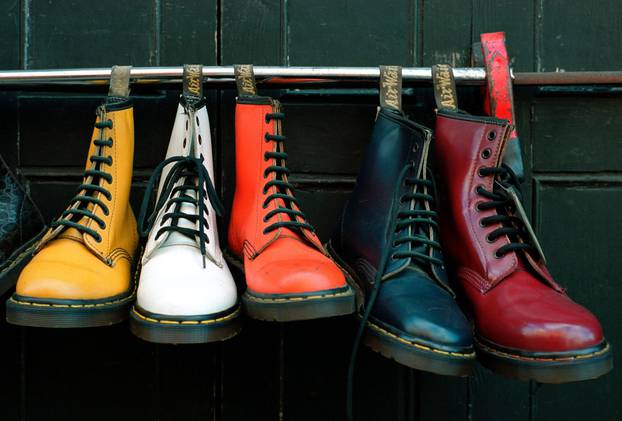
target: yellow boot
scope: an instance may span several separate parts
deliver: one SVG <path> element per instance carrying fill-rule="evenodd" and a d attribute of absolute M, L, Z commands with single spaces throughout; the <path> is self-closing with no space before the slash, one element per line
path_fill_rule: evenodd
<path fill-rule="evenodd" d="M 23 270 L 18 280 L 15 294 L 7 301 L 7 321 L 14 324 L 43 327 L 85 327 L 109 325 L 125 319 L 135 294 L 133 266 L 138 240 L 136 220 L 129 204 L 134 145 L 133 107 L 130 100 L 116 94 L 97 109 L 97 117 L 89 150 L 83 182 L 69 206 L 51 226 L 36 248 L 34 257 Z"/>

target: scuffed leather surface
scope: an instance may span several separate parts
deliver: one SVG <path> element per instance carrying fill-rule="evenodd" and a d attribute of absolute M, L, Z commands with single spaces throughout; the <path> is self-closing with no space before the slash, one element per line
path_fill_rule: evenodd
<path fill-rule="evenodd" d="M 264 184 L 269 180 L 264 177 L 265 170 L 274 163 L 274 159 L 264 160 L 265 152 L 277 152 L 276 142 L 266 142 L 264 135 L 268 133 L 273 135 L 278 133 L 276 120 L 266 121 L 266 115 L 280 110 L 276 100 L 266 104 L 243 102 L 239 97 L 236 109 L 236 186 L 228 233 L 228 245 L 234 254 L 243 258 L 247 286 L 251 292 L 266 294 L 309 293 L 345 287 L 347 285 L 344 274 L 326 254 L 316 235 L 305 229 L 302 235 L 283 226 L 267 234 L 263 233 L 264 228 L 277 221 L 282 221 L 285 217 L 281 212 L 265 220 L 265 216 L 279 205 L 284 205 L 282 200 L 272 200 L 264 209 L 263 205 L 267 197 L 276 192 L 276 187 L 263 191 Z"/>
<path fill-rule="evenodd" d="M 8 167 L 5 161 L 0 156 L 0 264 L 7 260 L 16 249 L 39 233 L 44 227 L 44 223 L 40 214 L 37 208 L 15 176 Z"/>
<path fill-rule="evenodd" d="M 392 247 L 392 252 L 407 251 L 411 246 L 410 242 L 395 248 L 385 234 L 390 222 L 392 204 L 411 188 L 399 183 L 398 177 L 405 166 L 414 163 L 413 169 L 418 167 L 421 161 L 426 129 L 412 122 L 398 112 L 382 109 L 379 113 L 361 166 L 356 185 L 331 238 L 331 245 L 340 258 L 355 272 L 367 293 L 371 290 L 380 259 L 386 247 Z M 460 352 L 472 345 L 471 326 L 448 290 L 435 280 L 431 266 L 408 258 L 390 260 L 384 274 L 398 272 L 383 282 L 371 314 L 372 320 L 406 339 L 455 352 Z M 409 210 L 410 203 L 400 203 L 400 210 Z M 445 281 L 444 269 L 438 268 L 442 275 Z M 405 230 L 399 235 L 405 235 L 409 232 Z"/>
<path fill-rule="evenodd" d="M 529 352 L 565 352 L 593 347 L 605 341 L 598 321 L 590 312 L 570 299 L 550 278 L 543 263 L 536 263 L 513 251 L 500 258 L 494 258 L 494 252 L 500 247 L 510 242 L 506 235 L 488 243 L 486 236 L 501 225 L 480 226 L 481 218 L 498 214 L 495 209 L 477 211 L 476 204 L 485 199 L 474 191 L 480 184 L 487 190 L 492 190 L 493 177 L 480 177 L 477 171 L 482 166 L 498 166 L 503 158 L 506 136 L 509 126 L 505 121 L 492 118 L 478 118 L 439 110 L 436 129 L 436 165 L 441 193 L 440 220 L 442 245 L 461 293 L 475 323 L 476 334 L 487 341 L 508 349 Z M 481 156 L 484 149 L 492 150 L 489 159 Z M 490 131 L 497 133 L 492 141 L 488 136 Z"/>

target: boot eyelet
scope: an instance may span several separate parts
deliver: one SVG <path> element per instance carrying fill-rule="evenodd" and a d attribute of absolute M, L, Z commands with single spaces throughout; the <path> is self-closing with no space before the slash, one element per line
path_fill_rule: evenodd
<path fill-rule="evenodd" d="M 185 149 L 187 142 L 187 138 L 184 138 L 183 141 L 182 147 L 184 147 Z"/>
<path fill-rule="evenodd" d="M 188 131 L 189 127 L 189 121 L 187 118 L 186 121 L 185 130 Z"/>
<path fill-rule="evenodd" d="M 101 235 L 98 234 L 96 238 L 95 236 L 95 240 L 97 243 L 101 243 L 103 239 L 102 239 Z"/>
<path fill-rule="evenodd" d="M 198 143 L 201 144 L 202 144 L 202 138 L 200 134 L 198 136 Z"/>
<path fill-rule="evenodd" d="M 109 125 L 109 129 L 112 129 L 113 127 L 113 122 L 110 118 L 109 120 L 108 118 L 107 123 Z"/>
<path fill-rule="evenodd" d="M 496 241 L 492 239 L 491 240 L 490 235 L 486 235 L 486 240 L 487 242 L 492 244 L 493 243 Z"/>
<path fill-rule="evenodd" d="M 419 146 L 416 142 L 414 145 L 413 143 L 412 152 L 416 153 L 418 151 L 419 147 Z"/>
<path fill-rule="evenodd" d="M 271 141 L 270 140 L 269 137 L 270 135 L 267 131 L 264 136 L 264 140 L 267 142 Z"/>
<path fill-rule="evenodd" d="M 475 209 L 477 212 L 481 212 L 485 210 L 483 209 L 482 209 L 480 205 L 483 203 L 481 202 L 477 202 L 475 206 Z M 480 222 L 480 226 L 484 226 L 482 225 L 481 224 L 481 220 Z"/>
<path fill-rule="evenodd" d="M 483 178 L 484 177 L 486 176 L 482 173 L 482 171 L 484 168 L 485 167 L 480 167 L 478 170 L 478 176 Z"/>
<path fill-rule="evenodd" d="M 199 120 L 198 116 L 195 116 L 195 118 L 197 126 L 199 126 L 200 123 Z"/>
<path fill-rule="evenodd" d="M 481 152 L 481 157 L 484 159 L 489 159 L 492 154 L 492 152 L 488 147 Z"/>
<path fill-rule="evenodd" d="M 475 185 L 474 191 L 475 193 L 480 194 L 479 191 L 480 188 L 485 190 L 484 185 L 480 184 L 476 186 Z"/>
<path fill-rule="evenodd" d="M 109 155 L 107 158 L 109 163 L 109 165 L 112 165 L 113 164 L 113 160 L 112 156 Z"/>
<path fill-rule="evenodd" d="M 496 259 L 500 259 L 504 256 L 502 256 L 497 252 L 499 251 L 495 251 L 493 254 L 493 257 Z"/>
<path fill-rule="evenodd" d="M 496 133 L 494 130 L 490 130 L 487 135 L 487 139 L 490 141 L 494 141 L 496 137 L 497 134 Z"/>
<path fill-rule="evenodd" d="M 265 114 L 265 121 L 266 123 L 270 123 L 271 120 L 268 114 Z"/>

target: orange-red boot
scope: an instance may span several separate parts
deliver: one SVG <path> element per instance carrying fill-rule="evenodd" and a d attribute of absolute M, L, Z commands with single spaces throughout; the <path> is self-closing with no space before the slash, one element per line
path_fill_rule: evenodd
<path fill-rule="evenodd" d="M 236 77 L 239 92 L 236 108 L 236 187 L 228 234 L 229 249 L 243 264 L 247 287 L 243 300 L 247 313 L 254 319 L 284 321 L 311 319 L 349 314 L 355 310 L 355 296 L 342 271 L 330 258 L 301 211 L 292 186 L 288 181 L 288 172 L 283 143 L 285 139 L 281 131 L 284 116 L 279 102 L 268 97 L 257 96 L 251 66 L 236 66 Z"/>

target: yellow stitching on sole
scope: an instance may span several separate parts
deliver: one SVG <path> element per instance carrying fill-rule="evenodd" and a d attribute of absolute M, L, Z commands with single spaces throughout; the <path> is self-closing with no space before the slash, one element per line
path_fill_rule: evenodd
<path fill-rule="evenodd" d="M 528 357 L 515 355 L 491 348 L 487 346 L 476 340 L 475 341 L 478 346 L 484 349 L 488 352 L 495 355 L 516 360 L 531 361 L 554 362 L 558 362 L 571 361 L 581 359 L 587 359 L 596 357 L 602 355 L 608 351 L 610 347 L 608 343 L 606 347 L 601 350 L 588 354 L 567 357 L 549 358 Z"/>
<path fill-rule="evenodd" d="M 370 328 L 377 331 L 382 334 L 389 336 L 394 339 L 400 342 L 413 347 L 426 351 L 436 353 L 443 355 L 464 358 L 475 358 L 475 352 L 469 353 L 463 353 L 451 352 L 445 351 L 422 345 L 409 341 L 394 334 L 373 323 L 368 321 L 367 323 Z"/>
<path fill-rule="evenodd" d="M 171 325 L 206 325 L 228 320 L 233 318 L 237 316 L 240 312 L 240 307 L 236 308 L 234 312 L 226 316 L 214 319 L 199 320 L 193 321 L 186 321 L 166 320 L 164 319 L 160 320 L 142 315 L 133 306 L 132 313 L 142 320 L 154 323 L 164 324 Z"/>
<path fill-rule="evenodd" d="M 137 278 L 141 268 L 141 264 L 139 259 L 133 278 L 133 287 L 129 296 L 115 300 L 106 302 L 89 304 L 62 304 L 42 303 L 38 303 L 18 300 L 11 296 L 8 301 L 18 305 L 53 308 L 92 308 L 101 307 L 123 303 L 127 301 L 131 301 L 135 299 L 136 293 L 138 286 Z M 142 249 L 140 254 L 142 256 Z"/>
<path fill-rule="evenodd" d="M 10 265 L 0 272 L 0 277 L 14 268 L 21 260 L 25 255 L 30 253 L 36 246 L 38 244 L 38 240 L 29 247 L 17 256 Z"/>
<path fill-rule="evenodd" d="M 294 297 L 272 298 L 268 298 L 258 297 L 248 294 L 249 293 L 244 294 L 244 297 L 250 300 L 258 302 L 289 302 L 294 301 L 296 302 L 312 300 L 324 298 L 332 298 L 353 295 L 353 291 L 350 289 L 343 292 L 328 294 L 318 295 L 314 295 L 303 297 Z"/>

